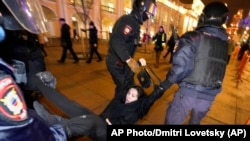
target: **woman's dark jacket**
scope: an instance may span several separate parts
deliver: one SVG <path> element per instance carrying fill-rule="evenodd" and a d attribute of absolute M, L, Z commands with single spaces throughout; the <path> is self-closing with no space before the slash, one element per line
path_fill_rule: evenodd
<path fill-rule="evenodd" d="M 154 103 L 155 101 L 161 97 L 164 93 L 163 89 L 160 87 L 156 87 L 152 93 L 134 102 L 127 104 L 125 104 L 125 100 L 123 99 L 119 100 L 115 99 L 110 102 L 110 103 L 106 108 L 100 115 L 104 120 L 107 118 L 108 118 L 113 125 L 122 124 L 134 124 L 140 119 L 147 114 L 150 108 Z"/>

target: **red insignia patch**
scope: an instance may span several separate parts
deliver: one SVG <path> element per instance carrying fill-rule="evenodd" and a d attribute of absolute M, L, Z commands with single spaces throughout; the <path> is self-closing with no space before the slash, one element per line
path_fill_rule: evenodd
<path fill-rule="evenodd" d="M 126 35 L 130 33 L 132 29 L 131 26 L 128 25 L 127 24 L 123 30 L 123 33 Z"/>
<path fill-rule="evenodd" d="M 15 121 L 21 121 L 27 119 L 27 110 L 25 102 L 22 96 L 22 94 L 20 90 L 13 80 L 10 76 L 6 76 L 6 77 L 0 79 L 0 108 L 1 116 L 8 119 L 8 120 Z"/>

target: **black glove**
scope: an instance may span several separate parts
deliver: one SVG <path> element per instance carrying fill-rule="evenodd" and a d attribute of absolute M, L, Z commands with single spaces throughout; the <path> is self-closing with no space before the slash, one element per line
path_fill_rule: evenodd
<path fill-rule="evenodd" d="M 173 83 L 169 82 L 171 81 L 166 80 L 162 82 L 161 81 L 160 86 L 164 91 L 168 89 L 172 86 Z"/>

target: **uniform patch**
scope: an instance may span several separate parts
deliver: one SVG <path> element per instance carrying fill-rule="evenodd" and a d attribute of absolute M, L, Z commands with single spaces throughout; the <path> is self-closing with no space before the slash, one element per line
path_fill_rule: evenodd
<path fill-rule="evenodd" d="M 21 121 L 27 119 L 27 110 L 26 105 L 21 92 L 19 88 L 18 88 L 13 79 L 9 76 L 5 77 L 0 80 L 0 111 L 2 115 L 3 116 L 9 120 L 16 121 Z"/>
<path fill-rule="evenodd" d="M 179 41 L 176 41 L 173 51 L 174 52 L 176 52 L 177 48 L 178 50 Z"/>
<path fill-rule="evenodd" d="M 123 33 L 126 35 L 130 33 L 132 31 L 132 27 L 128 25 L 127 24 L 123 30 Z"/>

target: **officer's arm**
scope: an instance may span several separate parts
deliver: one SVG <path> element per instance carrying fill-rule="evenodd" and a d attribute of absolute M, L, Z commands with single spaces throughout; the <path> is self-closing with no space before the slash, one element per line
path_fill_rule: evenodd
<path fill-rule="evenodd" d="M 176 52 L 174 52 L 173 56 L 173 60 L 171 69 L 169 70 L 165 79 L 172 83 L 176 83 L 180 81 L 190 73 L 194 67 L 195 54 L 196 50 L 194 46 L 194 42 L 190 36 L 189 34 L 185 35 L 180 39 L 180 40 L 177 47 Z"/>
<path fill-rule="evenodd" d="M 125 19 L 120 22 L 116 24 L 118 26 L 114 27 L 111 37 L 112 38 L 110 41 L 110 46 L 117 56 L 124 62 L 125 62 L 132 57 L 130 53 L 132 52 L 128 50 L 135 46 L 134 41 L 134 39 L 132 39 L 135 35 L 134 34 L 134 30 L 135 30 L 133 25 L 132 22 L 126 19 Z M 131 42 L 131 38 L 133 41 Z"/>

